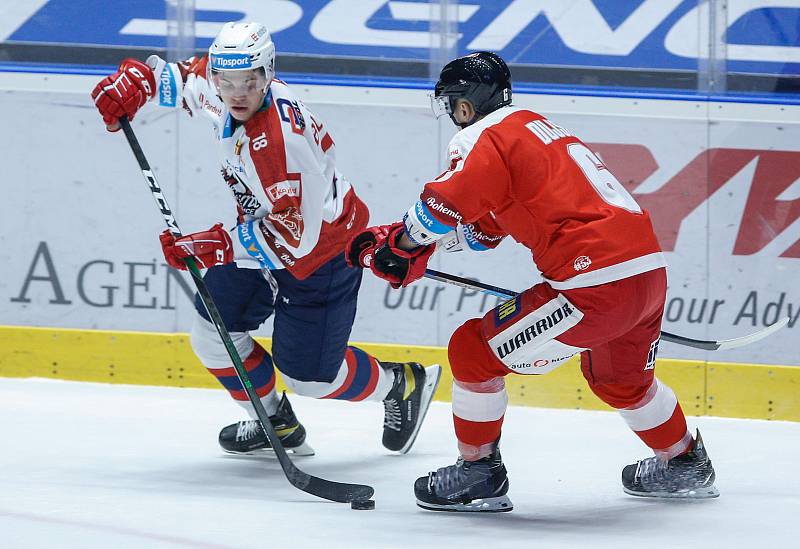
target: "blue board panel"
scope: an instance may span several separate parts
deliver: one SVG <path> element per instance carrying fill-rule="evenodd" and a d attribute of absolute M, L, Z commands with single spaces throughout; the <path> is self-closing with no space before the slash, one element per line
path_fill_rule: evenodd
<path fill-rule="evenodd" d="M 486 44 L 514 64 L 669 70 L 696 70 L 697 52 L 681 50 L 697 29 L 698 0 L 607 0 L 550 2 L 531 0 L 459 1 L 463 21 L 457 26 L 461 37 L 456 46 L 461 54 Z M 429 29 L 432 16 L 425 0 L 361 0 L 357 2 L 323 0 L 287 1 L 282 4 L 287 11 L 298 15 L 289 25 L 272 33 L 280 53 L 408 60 L 429 60 L 428 40 L 419 37 Z M 166 17 L 164 0 L 142 0 L 112 3 L 105 0 L 50 0 L 28 19 L 17 22 L 5 39 L 10 42 L 166 48 L 166 36 L 121 32 L 133 20 L 162 20 Z M 725 35 L 729 56 L 728 70 L 733 72 L 790 76 L 800 74 L 800 3 L 793 1 L 740 0 Z M 258 2 L 235 2 L 223 0 L 204 0 L 194 16 L 198 23 L 218 23 L 247 17 L 247 9 L 266 15 L 262 20 L 270 27 L 268 10 L 257 11 Z M 197 37 L 197 48 L 210 45 L 210 36 Z"/>

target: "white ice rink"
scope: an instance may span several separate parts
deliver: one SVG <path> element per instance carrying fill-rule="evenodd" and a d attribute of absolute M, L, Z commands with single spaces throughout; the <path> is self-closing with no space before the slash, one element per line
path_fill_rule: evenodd
<path fill-rule="evenodd" d="M 346 504 L 328 503 L 289 486 L 275 458 L 226 456 L 216 447 L 218 428 L 241 417 L 224 391 L 137 387 L 36 380 L 0 379 L 0 546 L 4 548 L 275 548 L 386 547 L 411 548 L 625 548 L 800 547 L 800 423 L 689 417 L 690 426 L 700 426 L 716 469 L 720 499 L 701 501 L 659 501 L 626 496 L 618 481 L 622 466 L 649 453 L 614 413 L 511 408 L 506 417 L 502 447 L 511 482 L 512 513 L 482 515 L 428 512 L 416 507 L 412 493 L 413 480 L 427 471 L 453 462 L 455 455 L 449 405 L 435 402 L 412 453 L 404 456 L 390 455 L 380 445 L 382 405 L 291 398 L 318 455 L 296 460 L 301 469 L 328 479 L 372 484 L 376 490 L 376 510 L 355 512 Z"/>

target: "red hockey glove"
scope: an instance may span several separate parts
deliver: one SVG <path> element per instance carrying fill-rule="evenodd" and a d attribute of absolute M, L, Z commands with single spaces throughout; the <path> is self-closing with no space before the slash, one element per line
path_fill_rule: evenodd
<path fill-rule="evenodd" d="M 383 225 L 381 226 L 367 227 L 365 230 L 353 237 L 347 245 L 345 251 L 346 261 L 349 267 L 369 268 L 371 263 L 372 257 L 376 247 L 384 243 L 389 231 L 390 225 Z"/>
<path fill-rule="evenodd" d="M 119 131 L 119 118 L 126 115 L 129 120 L 133 120 L 135 114 L 155 93 L 155 79 L 152 69 L 147 65 L 137 60 L 128 58 L 122 61 L 117 72 L 105 78 L 96 85 L 91 95 L 99 112 L 107 126 L 107 131 Z"/>
<path fill-rule="evenodd" d="M 388 281 L 392 287 L 396 289 L 404 287 L 423 276 L 427 267 L 428 260 L 435 250 L 435 245 L 420 246 L 412 250 L 403 250 L 397 246 L 397 242 L 405 232 L 405 225 L 401 221 L 388 226 L 389 233 L 384 242 L 379 244 L 374 251 L 370 267 L 373 273 L 380 278 Z"/>
<path fill-rule="evenodd" d="M 233 246 L 229 233 L 223 228 L 221 223 L 217 223 L 208 230 L 189 234 L 176 239 L 170 231 L 166 230 L 159 236 L 164 256 L 168 264 L 177 269 L 184 270 L 188 269 L 182 259 L 193 256 L 201 268 L 208 268 L 212 266 L 227 264 L 233 262 Z"/>

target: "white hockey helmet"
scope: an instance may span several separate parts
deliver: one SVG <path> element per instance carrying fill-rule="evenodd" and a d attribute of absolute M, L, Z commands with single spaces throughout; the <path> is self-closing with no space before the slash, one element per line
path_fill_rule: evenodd
<path fill-rule="evenodd" d="M 225 24 L 214 40 L 209 49 L 208 76 L 210 82 L 212 73 L 219 71 L 242 71 L 263 68 L 266 81 L 265 91 L 269 86 L 275 76 L 275 47 L 268 30 L 265 25 L 257 22 L 230 22 Z"/>

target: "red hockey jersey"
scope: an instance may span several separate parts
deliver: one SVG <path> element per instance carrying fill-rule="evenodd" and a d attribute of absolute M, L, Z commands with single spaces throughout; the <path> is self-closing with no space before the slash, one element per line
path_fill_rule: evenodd
<path fill-rule="evenodd" d="M 461 229 L 470 247 L 479 250 L 495 247 L 503 237 L 508 235 L 531 250 L 536 265 L 546 280 L 556 289 L 593 286 L 666 266 L 648 215 L 592 151 L 568 130 L 531 111 L 505 106 L 456 134 L 449 145 L 450 166 L 447 171 L 426 185 L 419 200 L 406 214 L 406 227 L 412 239 L 421 244 L 428 244 L 441 239 L 455 229 Z"/>

